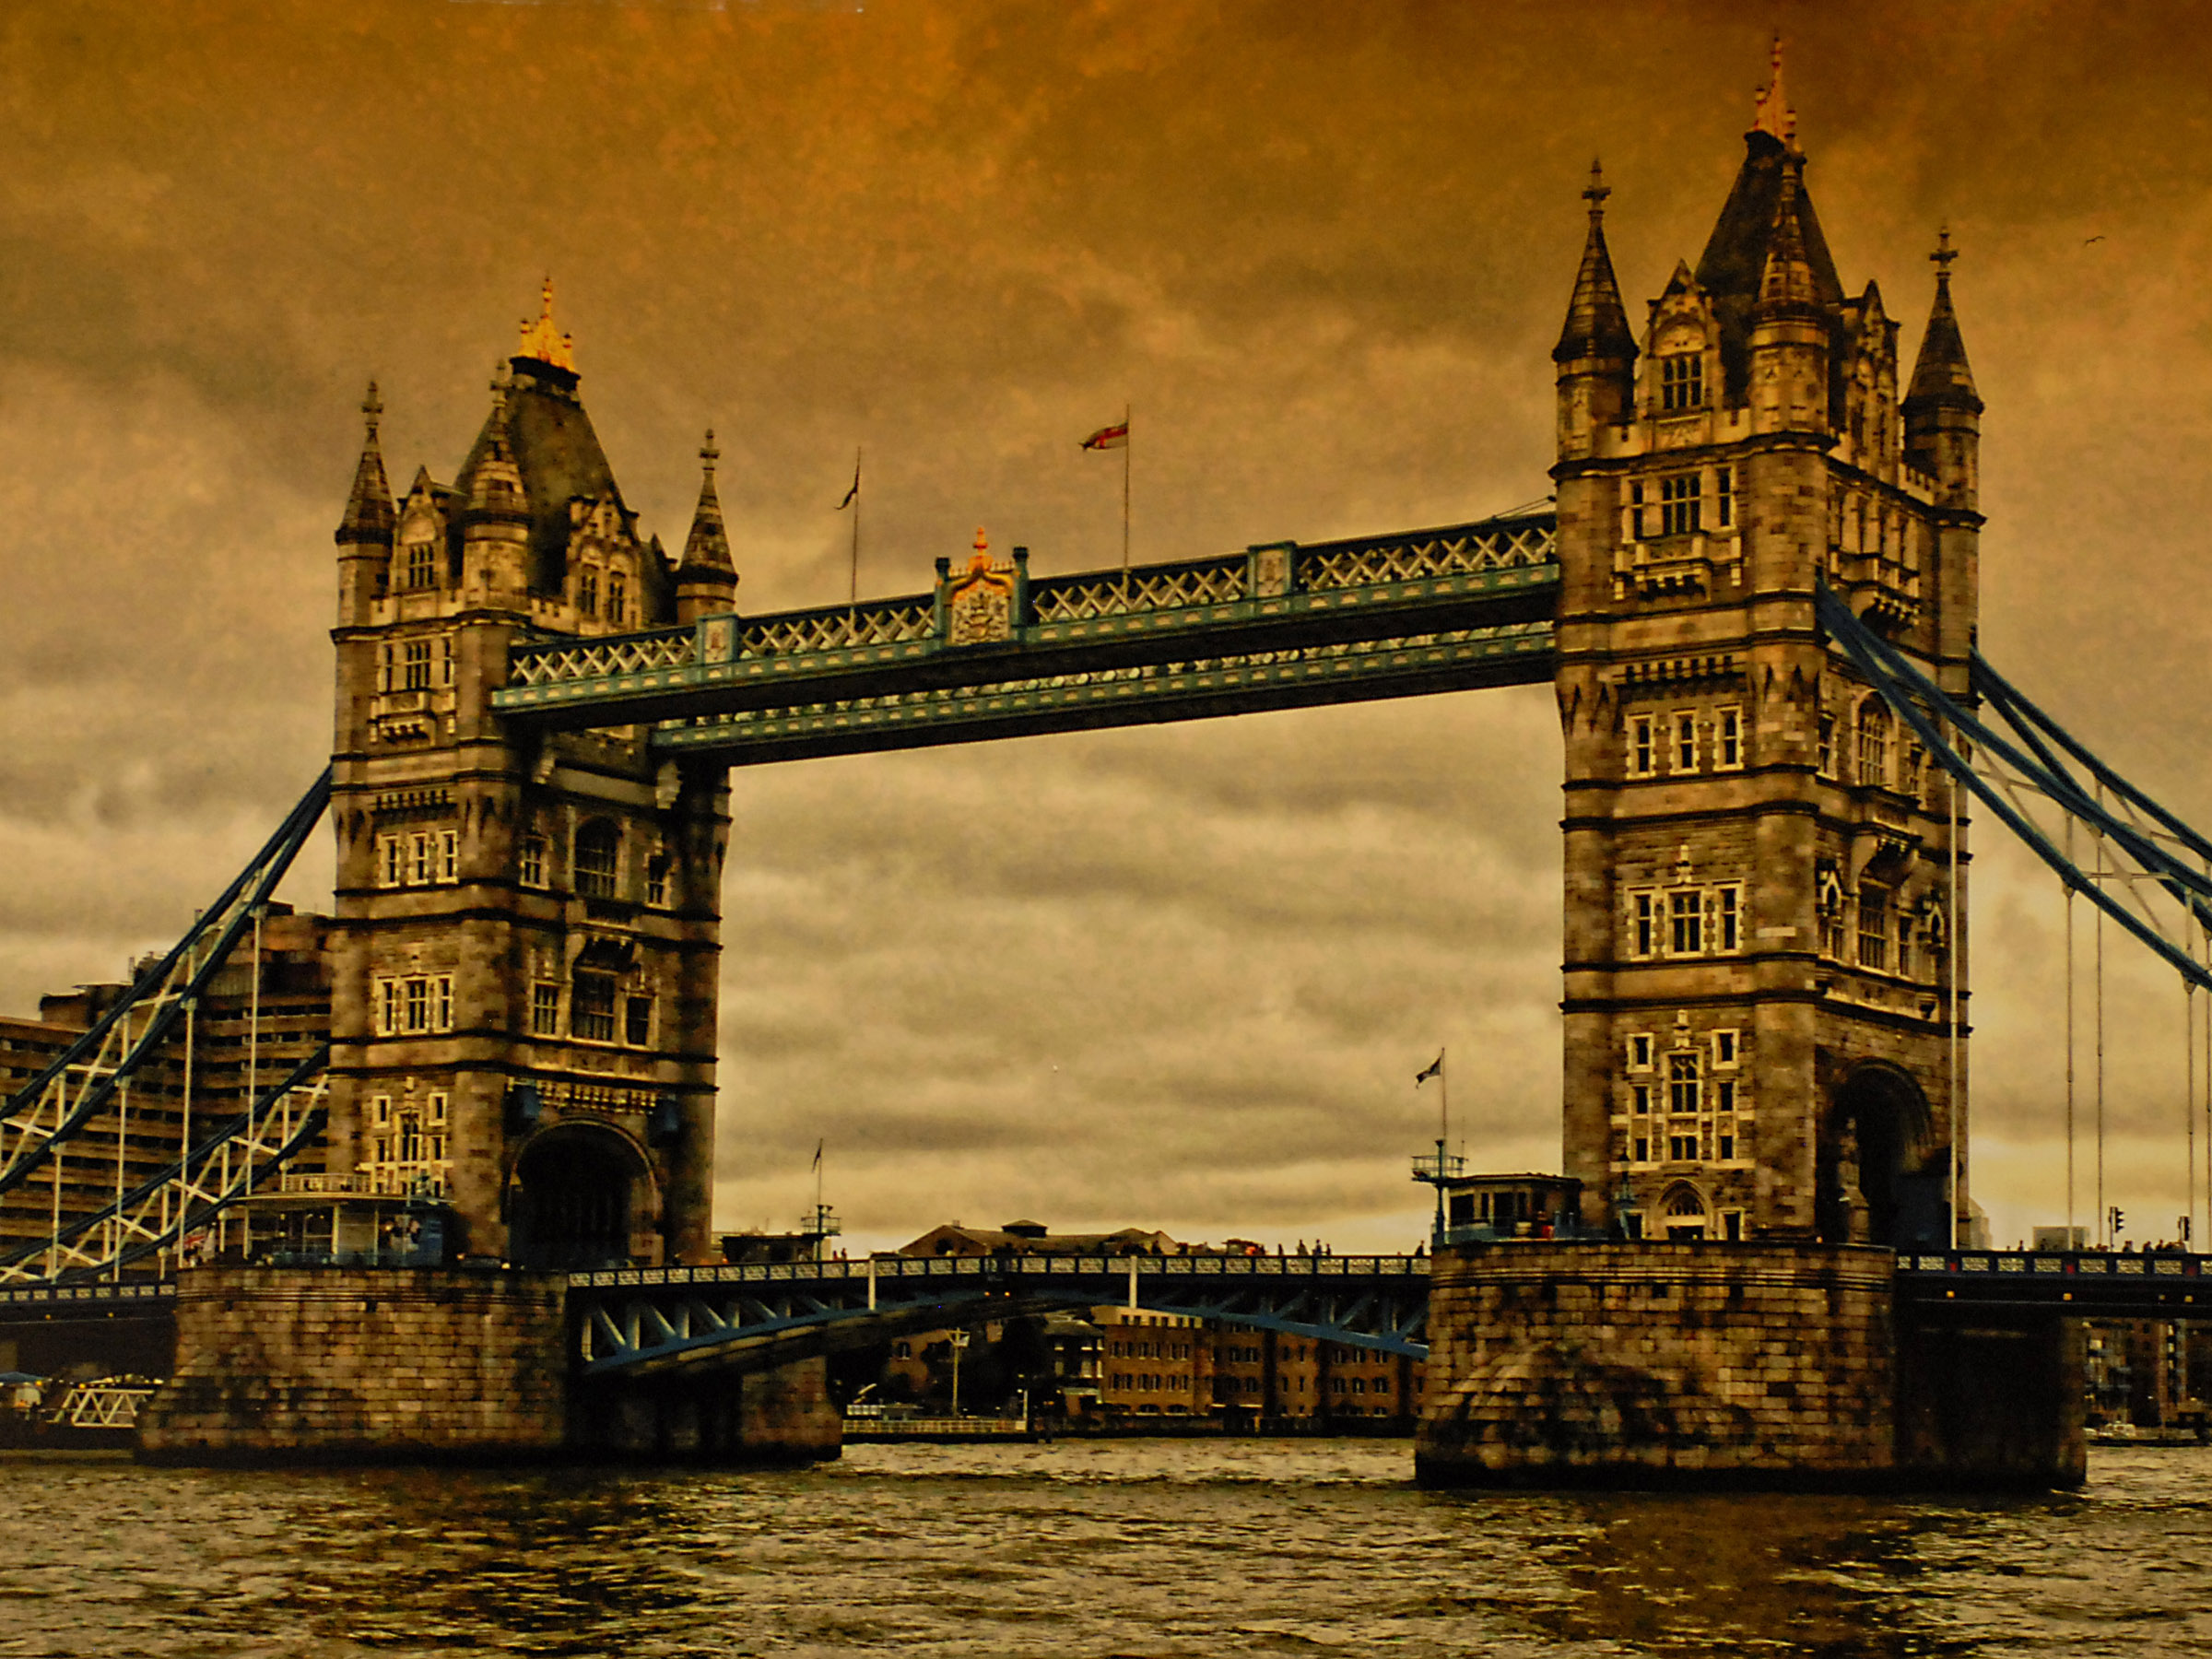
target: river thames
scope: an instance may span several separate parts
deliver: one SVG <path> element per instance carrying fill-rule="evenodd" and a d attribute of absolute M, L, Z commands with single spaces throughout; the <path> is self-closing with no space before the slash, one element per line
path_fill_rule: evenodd
<path fill-rule="evenodd" d="M 1094 1656 L 1343 1654 L 2153 1654 L 2212 1653 L 2212 1451 L 2096 1448 L 2088 1488 L 2075 1495 L 1946 1501 L 1821 1498 L 1436 1494 L 1414 1488 L 1406 1441 L 1113 1441 L 1015 1446 L 866 1446 L 816 1470 L 768 1473 L 640 1471 L 213 1473 L 139 1470 L 116 1458 L 9 1459 L 0 1465 L 0 1654 L 337 1656 L 362 1654 Z"/>

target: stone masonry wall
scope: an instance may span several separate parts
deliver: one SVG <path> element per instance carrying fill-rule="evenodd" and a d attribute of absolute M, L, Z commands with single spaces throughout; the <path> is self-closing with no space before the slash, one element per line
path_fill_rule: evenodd
<path fill-rule="evenodd" d="M 346 1461 L 439 1461 L 550 1454 L 561 1449 L 566 1434 L 565 1274 L 434 1270 L 206 1267 L 179 1276 L 177 1371 L 140 1414 L 140 1455 L 145 1461 L 185 1465 Z"/>
<path fill-rule="evenodd" d="M 1860 1247 L 1760 1243 L 1599 1243 L 1518 1241 L 1439 1253 L 1433 1266 L 1429 1316 L 1430 1402 L 1417 1433 L 1417 1475 L 1426 1485 L 1594 1485 L 1746 1484 L 1789 1486 L 1881 1484 L 1895 1463 L 1891 1254 Z"/>

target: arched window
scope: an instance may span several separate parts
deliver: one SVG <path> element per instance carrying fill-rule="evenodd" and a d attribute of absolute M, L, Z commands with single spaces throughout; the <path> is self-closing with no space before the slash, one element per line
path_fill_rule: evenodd
<path fill-rule="evenodd" d="M 1700 350 L 1663 356 L 1660 360 L 1662 412 L 1686 411 L 1702 406 L 1705 401 L 1703 383 L 1703 356 Z"/>
<path fill-rule="evenodd" d="M 618 830 L 607 818 L 593 819 L 579 828 L 575 837 L 573 864 L 576 892 L 586 898 L 611 899 L 616 897 L 618 869 Z"/>
<path fill-rule="evenodd" d="M 406 573 L 406 586 L 412 590 L 437 586 L 436 552 L 435 543 L 428 540 L 407 542 L 402 549 Z"/>
<path fill-rule="evenodd" d="M 1888 786 L 1891 721 L 1888 710 L 1878 698 L 1870 696 L 1861 705 L 1857 714 L 1856 745 L 1857 781 L 1864 785 Z"/>

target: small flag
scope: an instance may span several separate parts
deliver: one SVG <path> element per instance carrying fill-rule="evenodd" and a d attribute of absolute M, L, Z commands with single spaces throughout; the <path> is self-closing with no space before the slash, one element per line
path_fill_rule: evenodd
<path fill-rule="evenodd" d="M 841 512 L 856 500 L 861 486 L 860 470 L 856 462 L 854 477 L 851 487 L 835 510 Z"/>
<path fill-rule="evenodd" d="M 1130 424 L 1125 418 L 1123 422 L 1100 429 L 1082 441 L 1080 447 L 1086 450 L 1106 450 L 1125 447 L 1129 441 Z"/>
<path fill-rule="evenodd" d="M 1441 1050 L 1438 1058 L 1418 1074 L 1415 1080 L 1417 1088 L 1430 1077 L 1441 1076 L 1443 1070 L 1444 1059 L 1443 1053 Z"/>
<path fill-rule="evenodd" d="M 823 1154 L 823 1144 L 822 1140 L 818 1140 L 818 1146 L 811 1163 L 810 1168 L 818 1169 L 821 1165 Z"/>

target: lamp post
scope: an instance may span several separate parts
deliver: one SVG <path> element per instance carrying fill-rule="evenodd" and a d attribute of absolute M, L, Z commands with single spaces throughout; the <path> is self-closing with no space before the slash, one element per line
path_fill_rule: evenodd
<path fill-rule="evenodd" d="M 964 1329 L 955 1329 L 949 1334 L 952 1356 L 951 1416 L 957 1419 L 959 1416 L 959 1370 L 961 1355 L 971 1339 L 970 1333 Z"/>

